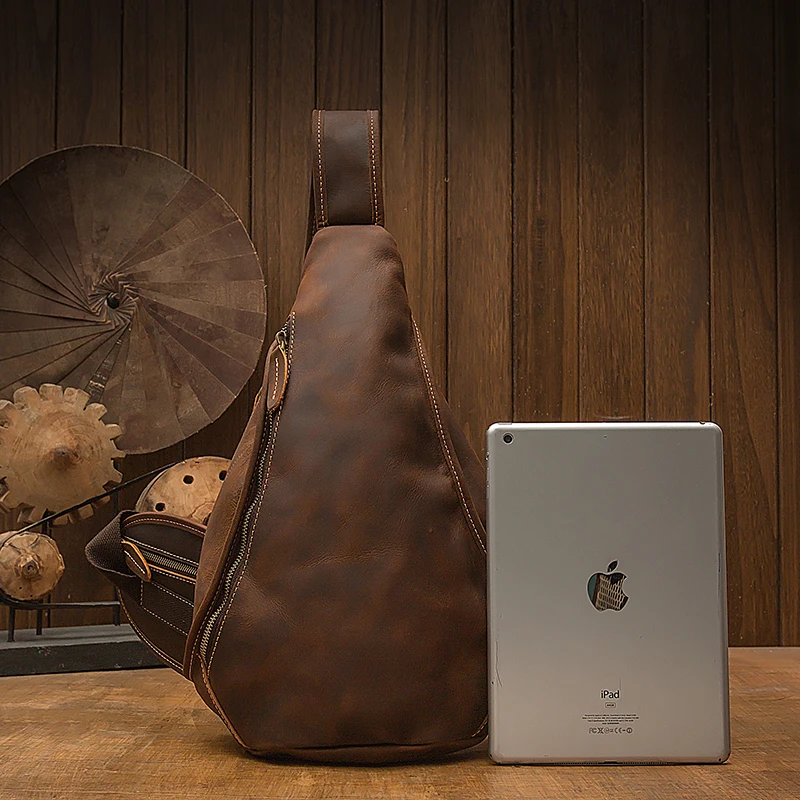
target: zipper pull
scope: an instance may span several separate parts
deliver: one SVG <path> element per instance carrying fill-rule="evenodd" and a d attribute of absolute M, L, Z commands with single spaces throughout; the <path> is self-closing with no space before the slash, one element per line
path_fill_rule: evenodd
<path fill-rule="evenodd" d="M 284 396 L 288 375 L 288 365 L 286 331 L 279 330 L 268 352 L 266 363 L 266 408 L 269 413 L 277 408 Z"/>
<path fill-rule="evenodd" d="M 144 582 L 150 582 L 152 578 L 150 567 L 146 559 L 139 548 L 133 543 L 123 539 L 121 543 L 126 564 L 131 571 Z"/>

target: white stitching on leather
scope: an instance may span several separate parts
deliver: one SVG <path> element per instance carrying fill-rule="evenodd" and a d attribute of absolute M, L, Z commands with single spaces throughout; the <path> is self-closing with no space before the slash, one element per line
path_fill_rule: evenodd
<path fill-rule="evenodd" d="M 193 603 L 185 598 L 172 591 L 161 585 L 151 581 L 150 585 L 174 597 L 187 605 L 191 608 L 193 608 Z"/>
<path fill-rule="evenodd" d="M 432 383 L 422 347 L 421 336 L 415 320 L 411 318 L 415 334 L 415 341 L 419 358 L 422 364 L 429 396 L 435 415 L 440 443 L 447 460 L 451 474 L 461 500 L 462 508 L 469 523 L 474 536 L 482 551 L 486 554 L 486 549 L 477 530 L 453 462 L 444 432 Z"/>
<path fill-rule="evenodd" d="M 198 562 L 192 560 L 175 554 L 157 547 L 148 543 L 142 542 L 129 537 L 122 541 L 128 541 L 140 547 L 143 547 L 165 555 L 169 557 L 196 567 L 198 566 Z"/>
<path fill-rule="evenodd" d="M 188 577 L 179 575 L 174 572 L 166 570 L 152 564 L 148 564 L 152 572 L 157 572 L 173 579 L 188 583 L 193 585 L 196 584 L 196 580 Z"/>
<path fill-rule="evenodd" d="M 373 224 L 379 224 L 378 211 L 378 191 L 376 174 L 375 143 L 374 116 L 371 112 L 367 112 L 368 120 L 368 127 L 370 143 L 370 158 L 371 180 L 371 190 L 373 201 Z"/>
<path fill-rule="evenodd" d="M 241 581 L 246 571 L 254 536 L 251 534 L 241 569 L 217 633 L 207 664 L 209 671 L 218 645 L 225 622 L 234 602 Z M 273 424 L 272 438 L 268 461 L 264 479 L 264 485 L 260 495 L 258 506 L 251 527 L 251 532 L 255 530 L 260 514 L 269 481 L 272 460 L 276 443 L 278 427 L 283 406 L 279 405 Z M 290 317 L 290 341 L 287 359 L 287 372 L 291 367 L 294 339 L 294 330 L 295 312 L 291 312 Z"/>
<path fill-rule="evenodd" d="M 185 637 L 188 635 L 188 631 L 182 630 L 172 623 L 165 619 L 155 612 L 153 611 L 144 604 L 143 593 L 144 582 L 141 583 L 140 598 L 140 606 L 142 610 L 150 614 L 180 633 Z"/>
<path fill-rule="evenodd" d="M 232 724 L 228 719 L 221 707 L 210 685 L 210 676 L 207 676 L 205 666 L 200 658 L 200 663 L 201 675 L 209 696 L 220 718 L 236 740 L 241 746 L 246 747 L 245 743 L 235 730 Z"/>
<path fill-rule="evenodd" d="M 279 371 L 279 367 L 278 360 L 276 357 L 275 362 L 275 383 L 272 394 L 270 399 L 270 403 L 274 401 L 277 391 L 278 387 Z"/>
<path fill-rule="evenodd" d="M 317 111 L 317 145 L 318 167 L 320 190 L 320 218 L 319 227 L 324 227 L 326 224 L 325 218 L 324 197 L 324 184 L 323 161 L 322 132 L 322 123 L 323 111 Z"/>
<path fill-rule="evenodd" d="M 220 717 L 224 720 L 224 716 L 216 700 L 215 696 L 211 690 L 206 674 L 206 671 L 203 664 L 202 659 L 200 660 L 201 674 L 202 678 L 207 690 L 208 694 Z"/>
<path fill-rule="evenodd" d="M 374 183 L 372 172 L 372 162 L 373 158 L 372 141 L 371 118 L 369 111 L 365 112 L 365 125 L 368 148 L 368 186 L 370 197 L 370 211 L 372 224 L 375 224 L 375 206 Z"/>
<path fill-rule="evenodd" d="M 126 613 L 129 623 L 143 642 L 153 650 L 155 651 L 158 656 L 162 658 L 175 667 L 178 671 L 182 672 L 183 666 L 159 648 L 142 632 L 133 620 L 123 600 L 121 594 L 118 594 L 119 601 Z"/>
<path fill-rule="evenodd" d="M 244 743 L 235 731 L 222 710 L 220 705 L 210 685 L 210 677 L 207 676 L 205 666 L 200 658 L 201 675 L 209 697 L 220 718 L 237 741 L 244 746 Z"/>
<path fill-rule="evenodd" d="M 485 716 L 481 724 L 477 730 L 475 732 L 471 738 L 473 738 L 481 733 L 481 732 L 487 724 L 488 722 L 488 716 L 489 715 Z"/>

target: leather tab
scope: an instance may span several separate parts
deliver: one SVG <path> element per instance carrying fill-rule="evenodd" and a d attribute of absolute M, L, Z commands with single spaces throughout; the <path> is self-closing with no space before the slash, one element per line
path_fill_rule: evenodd
<path fill-rule="evenodd" d="M 127 565 L 133 573 L 143 581 L 149 583 L 152 579 L 152 575 L 150 567 L 146 559 L 137 545 L 130 541 L 122 540 L 122 546 L 123 552 Z"/>
<path fill-rule="evenodd" d="M 280 405 L 285 392 L 288 375 L 288 362 L 285 350 L 276 340 L 270 348 L 267 355 L 265 368 L 267 392 L 266 406 L 267 412 L 272 412 Z"/>
<path fill-rule="evenodd" d="M 315 154 L 313 168 L 314 231 L 333 225 L 383 224 L 383 202 L 379 118 L 377 111 L 336 111 L 314 110 L 312 120 L 312 135 Z"/>

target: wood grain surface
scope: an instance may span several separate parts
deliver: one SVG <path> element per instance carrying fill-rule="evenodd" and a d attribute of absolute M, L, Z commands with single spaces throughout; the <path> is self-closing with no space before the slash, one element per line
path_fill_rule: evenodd
<path fill-rule="evenodd" d="M 386 226 L 396 238 L 404 261 L 406 282 L 410 304 L 426 345 L 435 379 L 443 391 L 447 385 L 447 189 L 446 118 L 447 108 L 446 79 L 446 0 L 383 0 L 383 45 L 382 134 Z"/>
<path fill-rule="evenodd" d="M 776 169 L 778 332 L 778 423 L 780 492 L 779 517 L 781 545 L 780 578 L 780 598 L 781 644 L 800 646 L 800 224 L 800 102 L 800 58 L 797 51 L 800 38 L 800 4 L 780 1 L 776 6 L 776 66 Z"/>
<path fill-rule="evenodd" d="M 798 218 L 800 188 L 796 3 L 741 0 L 676 0 L 670 4 L 625 0 L 297 0 L 6 0 L 0 3 L 0 178 L 57 145 L 118 141 L 152 149 L 188 165 L 230 201 L 248 225 L 267 277 L 268 339 L 284 319 L 300 275 L 308 212 L 309 119 L 312 108 L 382 108 L 388 224 L 407 260 L 407 286 L 440 381 L 475 446 L 482 451 L 485 425 L 501 418 L 523 420 L 713 418 L 725 433 L 732 638 L 743 644 L 800 644 L 800 458 Z M 185 455 L 230 455 L 238 441 L 258 376 L 231 412 L 182 447 L 123 462 L 125 478 Z M 103 518 L 95 516 L 85 528 L 56 533 L 69 565 L 58 589 L 74 599 L 105 598 L 111 590 L 86 569 L 81 547 Z M 77 623 L 75 615 L 53 614 L 53 624 Z M 139 486 L 122 497 L 131 506 Z"/>
<path fill-rule="evenodd" d="M 643 419 L 644 409 L 643 152 L 642 131 L 642 5 L 636 0 L 613 0 L 579 6 L 579 50 L 580 202 L 579 208 L 580 254 L 580 355 L 579 399 L 581 420 L 619 421 Z"/>
<path fill-rule="evenodd" d="M 511 235 L 511 16 L 509 7 L 489 0 L 469 0 L 448 6 L 447 33 L 448 129 L 448 277 L 448 399 L 471 444 L 482 458 L 487 426 L 496 421 L 510 421 L 512 414 L 511 276 L 512 272 Z"/>
<path fill-rule="evenodd" d="M 185 167 L 186 157 L 186 87 L 185 83 L 187 6 L 185 0 L 123 0 L 122 106 L 121 110 L 122 144 L 145 148 L 167 156 Z"/>
<path fill-rule="evenodd" d="M 312 160 L 310 147 L 311 115 L 315 101 L 315 6 L 313 0 L 281 0 L 281 2 L 255 2 L 253 26 L 252 236 L 264 271 L 267 290 L 267 341 L 271 342 L 275 332 L 283 326 L 293 303 L 301 275 L 307 234 L 309 201 L 308 184 Z M 256 378 L 260 386 L 261 373 L 257 371 Z"/>
<path fill-rule="evenodd" d="M 123 33 L 121 131 L 121 144 L 152 150 L 166 156 L 186 167 L 186 43 L 187 9 L 185 0 L 124 0 Z M 125 479 L 129 480 L 162 466 L 183 460 L 185 443 L 181 442 L 154 453 L 128 456 L 122 468 Z M 132 508 L 147 482 L 131 486 L 120 493 L 119 502 L 121 508 Z"/>
<path fill-rule="evenodd" d="M 800 650 L 787 648 L 782 650 L 741 649 L 730 652 L 732 756 L 726 765 L 570 767 L 498 766 L 489 761 L 485 743 L 463 755 L 439 762 L 378 768 L 316 765 L 290 761 L 265 761 L 246 756 L 214 714 L 203 705 L 190 683 L 168 669 L 1 678 L 0 741 L 5 755 L 0 778 L 0 796 L 22 800 L 43 800 L 47 798 L 150 798 L 223 797 L 227 800 L 250 798 L 395 798 L 404 800 L 437 798 L 459 800 L 591 798 L 595 800 L 641 798 L 649 800 L 743 798 L 750 800 L 796 800 L 800 775 Z"/>
<path fill-rule="evenodd" d="M 207 525 L 208 518 L 215 504 L 230 465 L 229 459 L 212 456 L 204 456 L 185 460 L 161 472 L 147 485 L 138 498 L 135 507 L 136 512 L 161 512 L 197 523 L 202 526 Z"/>
<path fill-rule="evenodd" d="M 732 644 L 761 644 L 779 641 L 779 559 L 776 523 L 777 503 L 775 202 L 773 104 L 773 15 L 761 6 L 744 0 L 714 0 L 711 9 L 711 156 L 712 364 L 713 417 L 725 434 L 726 512 L 728 555 L 729 630 Z"/>
<path fill-rule="evenodd" d="M 0 181 L 37 156 L 54 148 L 56 128 L 57 11 L 56 0 L 39 0 L 35 2 L 0 3 L 0 110 Z M 16 515 L 0 512 L 0 530 L 10 530 L 15 526 Z M 27 612 L 19 612 L 17 618 L 21 627 L 29 627 L 34 624 L 34 614 Z M 0 630 L 7 626 L 7 609 L 0 605 Z"/>
<path fill-rule="evenodd" d="M 514 11 L 514 318 L 514 419 L 521 421 L 569 421 L 578 419 L 579 277 L 578 231 L 578 86 L 577 5 L 575 0 L 516 0 Z"/>
<path fill-rule="evenodd" d="M 60 0 L 58 10 L 56 146 L 60 148 L 80 144 L 96 143 L 115 144 L 120 142 L 121 92 L 121 56 L 122 8 L 119 0 Z M 59 602 L 70 602 L 90 599 L 109 600 L 114 598 L 114 590 L 103 577 L 89 567 L 84 555 L 84 548 L 89 539 L 113 517 L 113 507 L 109 502 L 87 520 L 54 534 L 64 557 L 67 578 L 56 587 L 52 599 Z M 98 609 L 86 611 L 61 610 L 52 622 L 65 626 L 93 623 L 105 624 L 111 622 L 109 611 Z"/>
<path fill-rule="evenodd" d="M 381 109 L 381 0 L 317 0 L 316 17 L 316 103 L 318 108 L 331 110 L 364 109 Z"/>
<path fill-rule="evenodd" d="M 710 417 L 709 390 L 710 386 L 709 295 L 710 287 L 708 165 L 708 82 L 705 67 L 708 62 L 707 4 L 693 0 L 679 0 L 671 4 L 655 3 L 645 5 L 644 38 L 645 110 L 644 120 L 646 418 L 654 420 L 704 420 Z"/>
<path fill-rule="evenodd" d="M 8 2 L 0 4 L 0 94 L 3 110 L 0 120 L 0 181 L 43 152 L 53 148 L 55 144 L 56 105 L 56 66 L 57 8 L 55 0 L 37 0 L 33 2 Z"/>
<path fill-rule="evenodd" d="M 41 520 L 49 510 L 62 511 L 82 503 L 86 498 L 101 495 L 106 487 L 121 482 L 122 476 L 115 465 L 125 454 L 116 447 L 121 431 L 120 425 L 103 422 L 107 408 L 99 404 L 88 404 L 91 396 L 85 391 L 44 383 L 38 390 L 25 386 L 14 393 L 14 403 L 0 399 L 0 423 L 3 427 L 3 436 L 0 442 L 0 473 L 7 490 L 0 498 L 3 504 L 19 512 L 19 521 L 25 525 Z M 92 515 L 94 505 L 90 504 L 54 519 L 51 525 L 58 526 L 80 521 Z"/>
<path fill-rule="evenodd" d="M 252 67 L 251 0 L 230 0 L 224 4 L 211 0 L 194 0 L 189 7 L 187 43 L 187 168 L 211 185 L 229 202 L 246 227 L 250 231 L 251 165 L 251 71 Z M 209 455 L 231 458 L 248 418 L 251 406 L 246 388 L 218 420 L 186 441 L 184 453 L 187 457 Z"/>
<path fill-rule="evenodd" d="M 64 564 L 56 543 L 52 538 L 36 532 L 19 533 L 12 531 L 0 533 L 0 587 L 4 594 L 17 600 L 27 601 L 41 598 L 50 593 L 63 574 Z"/>
<path fill-rule="evenodd" d="M 122 0 L 60 0 L 58 10 L 57 147 L 91 143 L 116 144 L 120 140 Z"/>

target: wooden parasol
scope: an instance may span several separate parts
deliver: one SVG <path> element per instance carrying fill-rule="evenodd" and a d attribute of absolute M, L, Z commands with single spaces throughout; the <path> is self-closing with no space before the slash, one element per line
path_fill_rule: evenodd
<path fill-rule="evenodd" d="M 184 439 L 219 417 L 246 384 L 259 359 L 265 330 L 265 300 L 262 274 L 249 235 L 230 206 L 206 184 L 165 157 L 135 148 L 91 145 L 58 151 L 37 159 L 0 184 L 0 397 L 8 399 L 19 386 L 49 383 L 85 390 L 91 402 L 103 402 L 111 420 L 123 428 L 116 446 L 128 453 L 152 452 Z"/>

